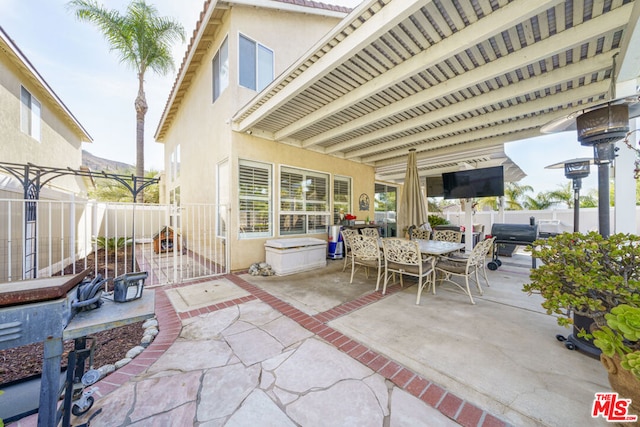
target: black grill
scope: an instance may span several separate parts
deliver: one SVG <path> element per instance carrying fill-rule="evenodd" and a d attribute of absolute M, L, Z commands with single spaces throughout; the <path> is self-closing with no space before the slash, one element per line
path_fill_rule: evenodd
<path fill-rule="evenodd" d="M 520 224 L 493 224 L 492 228 L 491 235 L 496 237 L 496 243 L 509 243 L 525 245 L 533 243 L 538 237 L 538 225 Z"/>
<path fill-rule="evenodd" d="M 504 224 L 494 223 L 492 227 L 491 235 L 496 238 L 494 242 L 493 254 L 492 261 L 487 264 L 487 267 L 491 270 L 496 270 L 502 263 L 498 258 L 500 245 L 510 244 L 511 245 L 531 245 L 538 237 L 538 228 L 537 224 Z M 536 266 L 535 258 L 532 258 L 532 269 Z"/>

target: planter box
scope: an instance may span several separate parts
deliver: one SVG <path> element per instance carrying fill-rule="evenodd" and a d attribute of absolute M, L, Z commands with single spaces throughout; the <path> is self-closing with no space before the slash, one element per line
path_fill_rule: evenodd
<path fill-rule="evenodd" d="M 286 275 L 315 269 L 326 266 L 327 242 L 323 240 L 314 238 L 287 238 L 283 239 L 274 239 L 265 241 L 266 261 L 273 269 L 276 275 Z"/>

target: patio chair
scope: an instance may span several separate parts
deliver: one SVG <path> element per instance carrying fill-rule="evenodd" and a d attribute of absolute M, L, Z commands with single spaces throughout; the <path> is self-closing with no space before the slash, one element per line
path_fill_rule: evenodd
<path fill-rule="evenodd" d="M 416 304 L 420 304 L 420 300 L 423 289 L 434 285 L 434 273 L 435 257 L 422 258 L 418 242 L 414 240 L 408 240 L 400 238 L 386 238 L 382 240 L 384 252 L 385 278 L 383 286 L 383 294 L 385 294 L 388 281 L 389 275 L 397 273 L 400 275 L 400 283 L 403 287 L 403 275 L 408 275 L 418 278 L 418 283 Z M 435 294 L 435 287 L 433 291 Z"/>
<path fill-rule="evenodd" d="M 429 230 L 424 229 L 420 228 L 412 228 L 411 231 L 410 235 L 410 239 L 418 239 L 429 240 L 431 237 L 431 231 Z"/>
<path fill-rule="evenodd" d="M 454 243 L 461 243 L 462 239 L 462 232 L 458 231 L 450 230 L 435 230 L 433 233 L 433 240 L 453 242 Z"/>
<path fill-rule="evenodd" d="M 361 234 L 367 236 L 372 237 L 379 238 L 380 236 L 378 229 L 376 228 L 368 227 L 370 228 L 362 228 L 361 230 Z"/>
<path fill-rule="evenodd" d="M 483 290 L 479 280 L 478 270 L 482 270 L 485 281 L 489 287 L 488 279 L 486 274 L 485 259 L 490 249 L 493 245 L 494 238 L 490 238 L 482 241 L 475 246 L 468 256 L 460 257 L 441 257 L 436 264 L 435 269 L 436 283 L 440 272 L 443 276 L 440 280 L 441 283 L 446 281 L 451 283 L 460 288 L 464 293 L 468 295 L 472 304 L 475 304 L 471 292 L 469 284 L 469 279 L 475 280 L 476 287 L 482 296 Z M 454 281 L 452 276 L 464 277 L 465 282 L 464 286 Z"/>
<path fill-rule="evenodd" d="M 461 243 L 462 241 L 463 234 L 461 231 L 447 230 L 434 230 L 433 235 L 433 240 L 450 242 L 457 243 Z M 462 251 L 459 250 L 452 253 L 451 255 L 455 255 L 462 254 Z"/>
<path fill-rule="evenodd" d="M 342 234 L 342 238 L 344 245 L 344 258 L 343 273 L 346 269 L 347 261 L 351 259 L 352 254 L 351 253 L 350 243 L 349 239 L 353 236 L 358 234 L 357 230 L 347 229 L 343 229 L 339 232 Z"/>
<path fill-rule="evenodd" d="M 382 260 L 382 256 L 377 238 L 358 234 L 350 236 L 351 256 L 352 269 L 350 283 L 352 283 L 355 272 L 360 266 L 364 267 L 368 279 L 369 273 L 369 268 L 377 268 L 376 292 L 379 289 L 380 279 L 382 272 L 383 265 Z"/>

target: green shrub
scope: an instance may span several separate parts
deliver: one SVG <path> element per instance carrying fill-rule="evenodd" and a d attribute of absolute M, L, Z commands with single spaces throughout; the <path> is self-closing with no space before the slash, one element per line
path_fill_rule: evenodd
<path fill-rule="evenodd" d="M 620 233 L 613 235 L 606 239 L 596 232 L 586 234 L 576 233 L 566 233 L 534 242 L 532 255 L 543 263 L 536 269 L 532 269 L 530 276 L 531 282 L 523 287 L 524 292 L 541 294 L 544 299 L 542 305 L 549 314 L 558 314 L 558 324 L 566 326 L 572 324 L 571 312 L 593 319 L 598 328 L 606 325 L 605 314 L 618 305 L 625 304 L 635 307 L 640 307 L 640 236 Z M 582 331 L 581 335 L 587 338 L 592 338 L 588 331 Z"/>
<path fill-rule="evenodd" d="M 438 215 L 428 215 L 428 221 L 431 227 L 433 228 L 434 226 L 441 225 L 448 225 L 450 222 L 444 218 Z"/>

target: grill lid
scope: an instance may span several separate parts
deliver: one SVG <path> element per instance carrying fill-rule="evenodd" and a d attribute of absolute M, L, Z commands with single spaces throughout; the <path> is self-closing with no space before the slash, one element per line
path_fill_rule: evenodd
<path fill-rule="evenodd" d="M 18 281 L 0 284 L 0 307 L 1 307 L 52 300 L 65 297 L 70 290 L 81 282 L 84 277 L 88 275 L 92 270 L 87 269 L 73 276 L 57 276 L 48 278 Z"/>
<path fill-rule="evenodd" d="M 504 224 L 494 223 L 492 227 L 491 235 L 496 237 L 496 241 L 509 241 L 527 243 L 531 243 L 538 238 L 538 225 L 520 224 Z"/>

